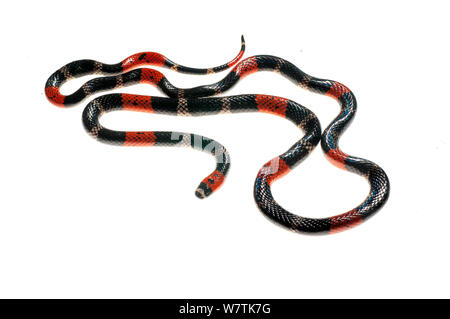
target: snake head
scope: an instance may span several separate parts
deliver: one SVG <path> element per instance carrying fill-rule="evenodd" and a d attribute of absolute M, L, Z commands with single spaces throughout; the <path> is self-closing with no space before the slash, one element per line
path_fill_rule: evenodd
<path fill-rule="evenodd" d="M 217 170 L 216 170 L 212 173 L 202 181 L 196 190 L 195 194 L 198 198 L 202 199 L 207 197 L 211 194 L 217 189 L 221 186 L 225 178 L 224 174 L 221 172 Z"/>

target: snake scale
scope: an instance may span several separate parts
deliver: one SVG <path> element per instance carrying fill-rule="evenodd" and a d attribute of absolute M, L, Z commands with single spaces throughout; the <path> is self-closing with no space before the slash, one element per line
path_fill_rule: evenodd
<path fill-rule="evenodd" d="M 99 119 L 104 113 L 119 110 L 135 111 L 184 116 L 196 116 L 227 113 L 256 112 L 265 112 L 286 118 L 304 131 L 304 136 L 284 153 L 268 161 L 258 172 L 254 186 L 254 198 L 260 210 L 271 220 L 294 231 L 309 233 L 334 233 L 346 230 L 360 224 L 380 209 L 388 199 L 390 187 L 388 177 L 382 168 L 371 161 L 344 153 L 339 147 L 339 139 L 354 117 L 357 106 L 355 95 L 344 85 L 335 81 L 313 77 L 305 73 L 289 61 L 271 55 L 258 55 L 247 58 L 239 62 L 245 50 L 245 43 L 242 36 L 240 52 L 233 60 L 223 65 L 207 69 L 197 69 L 176 64 L 159 53 L 145 52 L 133 55 L 117 64 L 106 64 L 92 60 L 80 60 L 69 63 L 51 75 L 46 84 L 45 91 L 47 98 L 55 105 L 65 107 L 75 104 L 97 92 L 140 83 L 152 84 L 169 97 L 161 97 L 126 94 L 110 94 L 101 96 L 89 102 L 83 112 L 82 120 L 85 128 L 90 135 L 102 142 L 118 145 L 131 146 L 184 146 L 208 152 L 216 158 L 216 168 L 212 173 L 202 180 L 195 193 L 198 198 L 206 198 L 222 185 L 230 166 L 230 157 L 224 146 L 212 139 L 189 133 L 166 131 L 116 131 L 105 128 L 99 123 Z M 309 218 L 290 213 L 277 203 L 273 197 L 271 190 L 272 183 L 289 172 L 307 156 L 319 142 L 327 158 L 338 167 L 358 174 L 366 178 L 370 186 L 370 192 L 361 204 L 347 212 L 328 218 Z M 301 88 L 333 98 L 340 104 L 341 111 L 322 133 L 319 121 L 314 113 L 298 103 L 281 97 L 258 94 L 250 94 L 220 97 L 211 97 L 227 91 L 243 78 L 258 71 L 274 71 L 284 76 Z M 235 66 L 222 80 L 212 84 L 183 89 L 173 86 L 161 72 L 147 68 L 137 68 L 144 65 L 166 67 L 178 72 L 193 74 L 206 74 L 219 72 Z M 74 93 L 66 96 L 60 93 L 60 86 L 69 79 L 79 77 L 88 74 L 101 74 L 105 76 L 90 80 Z"/>

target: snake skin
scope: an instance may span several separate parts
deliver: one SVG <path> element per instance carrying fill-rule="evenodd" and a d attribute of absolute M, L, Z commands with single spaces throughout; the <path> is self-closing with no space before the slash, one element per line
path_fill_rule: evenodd
<path fill-rule="evenodd" d="M 180 65 L 172 61 L 161 54 L 154 52 L 142 52 L 133 55 L 116 64 L 107 64 L 93 60 L 86 59 L 74 61 L 62 67 L 52 74 L 47 81 L 45 87 L 45 93 L 50 102 L 57 106 L 64 107 L 76 104 L 92 94 L 97 92 L 121 87 L 139 82 L 136 72 L 126 72 L 140 66 L 147 65 L 157 66 L 167 68 L 177 72 L 189 74 L 211 74 L 220 72 L 234 66 L 243 56 L 245 49 L 245 41 L 243 36 L 241 36 L 241 48 L 237 56 L 229 62 L 222 65 L 210 68 L 194 68 Z M 72 94 L 66 96 L 60 93 L 60 88 L 64 83 L 73 78 L 84 76 L 90 74 L 100 74 L 104 75 L 113 74 L 118 74 L 120 75 L 93 79 L 87 82 L 78 90 Z"/>
<path fill-rule="evenodd" d="M 294 231 L 310 233 L 334 233 L 349 229 L 361 223 L 380 209 L 388 199 L 390 187 L 388 177 L 381 167 L 371 161 L 346 154 L 339 148 L 338 143 L 340 137 L 355 115 L 357 104 L 354 94 L 345 86 L 338 82 L 314 77 L 305 73 L 287 60 L 265 54 L 248 58 L 238 63 L 228 75 L 216 83 L 185 89 L 174 87 L 161 72 L 150 69 L 135 69 L 119 75 L 100 78 L 89 81 L 77 92 L 62 99 L 47 88 L 58 88 L 62 82 L 54 80 L 62 77 L 56 73 L 65 73 L 59 70 L 47 81 L 46 94 L 50 101 L 60 106 L 73 104 L 98 91 L 138 83 L 147 83 L 156 86 L 170 98 L 165 98 L 120 94 L 114 94 L 101 97 L 89 103 L 83 114 L 83 122 L 87 131 L 102 142 L 126 145 L 179 145 L 184 137 L 189 135 L 191 140 L 197 138 L 202 139 L 217 146 L 220 156 L 215 153 L 217 164 L 216 170 L 203 180 L 196 192 L 197 196 L 201 198 L 208 196 L 223 183 L 229 167 L 229 157 L 224 147 L 213 140 L 184 133 L 178 133 L 179 138 L 173 138 L 173 132 L 121 132 L 109 130 L 98 125 L 98 117 L 104 112 L 119 109 L 123 109 L 181 115 L 196 115 L 237 112 L 262 111 L 282 116 L 292 121 L 305 131 L 305 136 L 284 153 L 268 162 L 259 170 L 254 187 L 254 198 L 260 210 L 273 221 Z M 336 166 L 363 176 L 369 181 L 370 193 L 362 203 L 350 211 L 328 218 L 309 218 L 296 215 L 285 210 L 274 200 L 271 190 L 271 183 L 286 174 L 304 159 L 320 141 L 327 158 Z M 263 95 L 245 95 L 216 98 L 204 98 L 222 93 L 233 87 L 240 79 L 257 71 L 274 71 L 283 75 L 297 85 L 310 91 L 332 97 L 341 105 L 341 111 L 320 136 L 320 124 L 312 112 L 292 101 L 278 97 Z M 191 147 L 203 149 L 203 144 L 196 146 L 190 143 Z"/>
<path fill-rule="evenodd" d="M 222 113 L 225 108 L 227 113 L 257 112 L 266 112 L 285 117 L 291 121 L 305 132 L 305 136 L 295 144 L 283 155 L 292 162 L 298 162 L 307 155 L 319 143 L 321 132 L 320 124 L 316 116 L 309 110 L 293 101 L 279 97 L 263 95 L 242 95 L 217 98 L 179 98 L 181 99 L 125 94 L 110 94 L 96 98 L 87 105 L 82 116 L 84 126 L 88 133 L 101 142 L 118 145 L 131 146 L 180 146 L 189 147 L 207 152 L 214 156 L 216 160 L 216 169 L 201 182 L 195 193 L 198 198 L 206 198 L 222 185 L 230 166 L 230 158 L 228 153 L 222 145 L 211 139 L 194 134 L 168 131 L 125 132 L 109 130 L 100 125 L 99 119 L 104 113 L 119 110 L 149 112 L 159 114 L 200 116 Z M 182 103 L 184 110 L 182 114 L 178 111 Z"/>

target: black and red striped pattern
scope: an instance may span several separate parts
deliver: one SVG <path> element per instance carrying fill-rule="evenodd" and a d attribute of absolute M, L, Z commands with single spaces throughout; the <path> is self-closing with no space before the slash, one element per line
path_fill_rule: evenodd
<path fill-rule="evenodd" d="M 278 97 L 263 95 L 243 95 L 214 98 L 198 99 L 194 98 L 180 99 L 124 94 L 109 94 L 95 99 L 87 105 L 83 113 L 83 124 L 90 135 L 103 142 L 111 144 L 129 146 L 180 146 L 189 147 L 207 152 L 216 157 L 216 169 L 209 175 L 203 179 L 196 191 L 196 195 L 201 198 L 208 196 L 221 186 L 227 174 L 230 164 L 229 154 L 223 146 L 214 140 L 197 135 L 188 133 L 165 131 L 151 131 L 127 132 L 109 130 L 100 125 L 99 118 L 106 112 L 121 110 L 137 111 L 161 114 L 180 115 L 179 111 L 180 103 L 185 107 L 184 115 L 200 116 L 204 115 L 217 114 L 225 110 L 228 113 L 255 112 L 267 112 L 287 118 L 305 131 L 306 135 L 290 149 L 287 161 L 293 165 L 307 155 L 319 143 L 321 131 L 319 121 L 311 111 L 292 101 Z"/>
<path fill-rule="evenodd" d="M 157 80 L 162 78 L 163 76 L 160 72 L 148 69 L 138 70 L 135 72 L 128 72 L 141 66 L 148 65 L 169 68 L 177 72 L 191 74 L 210 74 L 220 72 L 234 66 L 243 56 L 245 49 L 245 41 L 243 36 L 241 36 L 241 48 L 237 56 L 229 62 L 222 65 L 210 68 L 194 68 L 180 65 L 172 61 L 161 54 L 154 52 L 144 52 L 135 54 L 116 64 L 107 64 L 92 60 L 80 60 L 72 62 L 62 67 L 51 75 L 45 85 L 45 93 L 50 102 L 61 107 L 66 107 L 78 103 L 88 96 L 97 92 L 121 87 L 125 85 L 129 85 L 140 82 L 158 84 Z M 117 76 L 112 76 L 95 79 L 89 81 L 73 94 L 66 96 L 60 93 L 60 87 L 66 82 L 71 79 L 91 74 L 99 74 L 106 75 L 124 73 Z"/>
<path fill-rule="evenodd" d="M 202 198 L 208 196 L 222 184 L 229 167 L 229 157 L 224 147 L 212 140 L 192 134 L 172 132 L 125 132 L 113 131 L 100 126 L 98 118 L 105 112 L 119 109 L 178 115 L 196 115 L 241 112 L 266 112 L 287 118 L 305 131 L 305 136 L 284 153 L 267 162 L 259 172 L 255 181 L 254 194 L 257 205 L 264 214 L 277 223 L 296 231 L 333 233 L 348 229 L 359 224 L 379 210 L 389 197 L 389 181 L 384 171 L 373 162 L 346 154 L 338 146 L 339 138 L 354 116 L 357 104 L 353 93 L 344 85 L 334 81 L 316 78 L 305 73 L 288 61 L 274 56 L 261 55 L 248 58 L 237 64 L 231 72 L 219 82 L 188 89 L 180 89 L 172 85 L 162 73 L 149 69 L 135 69 L 119 75 L 94 79 L 88 82 L 74 94 L 64 97 L 59 95 L 59 87 L 67 78 L 60 74 L 72 74 L 72 68 L 91 69 L 97 66 L 81 67 L 80 60 L 76 66 L 67 65 L 68 70 L 60 69 L 47 82 L 46 91 L 47 97 L 54 103 L 68 105 L 78 102 L 87 96 L 98 91 L 136 83 L 148 83 L 156 86 L 170 98 L 166 98 L 121 94 L 113 94 L 100 97 L 89 103 L 83 114 L 83 122 L 89 133 L 101 141 L 121 145 L 166 145 L 173 146 L 184 145 L 209 152 L 216 157 L 217 165 L 215 171 L 202 180 L 195 194 Z M 317 144 L 319 140 L 328 159 L 335 165 L 366 177 L 370 185 L 370 192 L 366 199 L 357 207 L 345 213 L 328 218 L 306 218 L 291 213 L 282 208 L 273 198 L 270 187 L 273 182 L 287 173 L 300 163 Z M 241 79 L 257 71 L 275 71 L 285 76 L 295 84 L 316 93 L 327 95 L 337 100 L 341 107 L 340 113 L 324 131 L 322 136 L 318 120 L 312 112 L 292 101 L 279 97 L 263 95 L 245 95 L 216 98 L 200 98 L 219 94 L 231 88 Z M 123 62 L 129 68 L 144 64 L 165 65 L 159 57 L 152 55 L 136 55 Z M 117 72 L 128 71 L 121 67 Z"/>

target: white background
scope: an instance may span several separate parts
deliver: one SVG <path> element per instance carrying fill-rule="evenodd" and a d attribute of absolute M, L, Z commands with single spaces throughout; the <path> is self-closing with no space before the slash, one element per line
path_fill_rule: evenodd
<path fill-rule="evenodd" d="M 170 1 L 127 1 L 36 1 L 4 3 L 1 12 L 1 87 L 0 246 L 0 297 L 119 298 L 213 298 L 220 297 L 289 298 L 450 297 L 449 258 L 448 250 L 450 217 L 448 206 L 449 110 L 448 93 L 449 81 L 448 6 L 446 1 L 378 1 L 373 4 L 361 1 L 247 1 Z M 357 116 L 339 143 L 345 152 L 373 160 L 385 169 L 391 181 L 391 196 L 385 207 L 371 220 L 352 230 L 335 235 L 317 237 L 292 233 L 268 221 L 258 210 L 252 196 L 254 179 L 261 165 L 293 144 L 303 133 L 286 120 L 265 114 L 222 115 L 190 119 L 120 111 L 103 117 L 102 123 L 109 128 L 124 130 L 177 130 L 206 135 L 223 143 L 231 153 L 232 165 L 228 179 L 218 192 L 202 202 L 193 195 L 196 185 L 215 167 L 212 156 L 188 149 L 115 147 L 98 143 L 84 132 L 80 117 L 87 100 L 70 109 L 55 108 L 44 96 L 44 84 L 50 74 L 69 61 L 89 58 L 112 64 L 140 51 L 158 51 L 176 62 L 193 67 L 209 67 L 227 62 L 238 52 L 241 33 L 246 36 L 247 55 L 270 54 L 283 57 L 314 76 L 338 80 L 353 89 L 359 104 Z M 369 191 L 365 179 L 331 166 L 318 147 L 305 162 L 273 186 L 274 197 L 288 210 L 305 216 L 322 217 L 343 213 L 359 204 Z M 248 76 L 228 94 L 253 93 L 272 94 L 292 99 L 315 111 L 324 128 L 340 111 L 336 101 L 300 89 L 276 73 L 263 72 Z M 204 76 L 182 75 L 162 69 L 174 86 L 189 87 L 219 81 L 226 73 Z M 161 96 L 155 88 L 141 85 L 119 91 Z M 90 77 L 72 81 L 63 87 L 63 93 L 71 93 Z"/>

